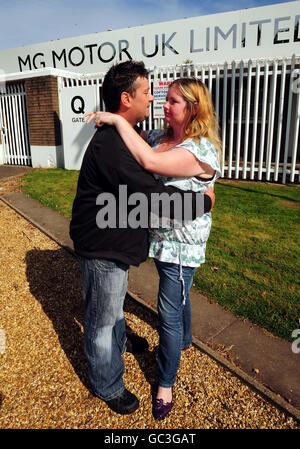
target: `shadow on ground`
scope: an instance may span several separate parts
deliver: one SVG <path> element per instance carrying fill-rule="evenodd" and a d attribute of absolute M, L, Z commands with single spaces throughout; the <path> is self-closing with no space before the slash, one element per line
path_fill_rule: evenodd
<path fill-rule="evenodd" d="M 34 249 L 26 253 L 26 273 L 31 293 L 41 305 L 43 310 L 50 320 L 57 335 L 61 346 L 78 377 L 85 387 L 92 393 L 88 377 L 83 345 L 83 328 L 84 306 L 82 296 L 82 286 L 80 266 L 76 258 L 72 257 L 64 249 L 54 250 L 44 250 Z M 151 386 L 152 393 L 154 393 L 156 372 L 156 363 L 153 353 L 149 351 L 135 356 L 147 381 Z M 155 318 L 153 314 L 136 303 L 131 298 L 126 297 L 123 310 L 133 314 L 138 318 L 149 324 L 153 329 L 157 327 Z M 127 331 L 134 333 L 132 329 L 127 324 Z"/>
<path fill-rule="evenodd" d="M 249 184 L 244 187 L 239 181 L 239 185 L 230 184 L 225 182 L 220 184 L 226 188 L 239 190 L 247 192 L 254 193 L 258 195 L 265 195 L 276 198 L 281 199 L 287 200 L 293 203 L 298 204 L 300 202 L 295 199 L 285 195 L 275 194 L 268 192 L 257 191 L 257 190 L 249 188 Z M 291 185 L 289 186 L 285 186 L 288 187 L 298 187 L 298 185 Z"/>

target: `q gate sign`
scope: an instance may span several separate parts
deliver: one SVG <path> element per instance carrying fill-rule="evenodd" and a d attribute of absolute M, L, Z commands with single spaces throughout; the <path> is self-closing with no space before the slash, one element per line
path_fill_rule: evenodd
<path fill-rule="evenodd" d="M 289 57 L 293 54 L 299 54 L 300 44 L 300 1 L 279 4 L 186 19 L 92 34 L 0 51 L 0 67 L 7 73 L 12 73 L 48 67 L 52 67 L 82 73 L 93 73 L 106 72 L 113 63 L 131 59 L 144 61 L 147 67 L 183 64 L 187 59 L 195 63 L 221 63 L 225 60 L 259 58 Z"/>
<path fill-rule="evenodd" d="M 83 156 L 88 143 L 95 131 L 92 124 L 86 125 L 86 119 L 83 114 L 94 110 L 96 102 L 96 90 L 90 86 L 78 86 L 62 90 L 61 95 L 61 120 L 63 124 L 62 129 L 64 148 L 64 168 L 69 169 L 74 169 L 79 170 L 81 166 Z"/>

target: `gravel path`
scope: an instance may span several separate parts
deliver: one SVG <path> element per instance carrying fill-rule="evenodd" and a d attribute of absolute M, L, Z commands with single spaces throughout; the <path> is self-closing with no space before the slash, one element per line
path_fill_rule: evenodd
<path fill-rule="evenodd" d="M 156 366 L 153 350 L 158 341 L 157 321 L 154 315 L 127 298 L 125 305 L 125 312 L 128 328 L 149 340 L 149 353 L 138 357 L 128 354 L 124 355 L 126 369 L 125 378 L 126 386 L 140 398 L 140 407 L 134 414 L 124 417 L 112 412 L 104 402 L 92 396 L 87 376 L 83 345 L 81 283 L 78 263 L 73 257 L 7 206 L 0 201 L 0 311 L 0 428 L 57 429 L 73 428 L 78 429 L 213 429 L 235 428 L 294 429 L 300 428 L 294 420 L 267 402 L 233 375 L 195 347 L 191 348 L 183 354 L 175 390 L 175 406 L 170 415 L 162 422 L 156 422 L 152 416 L 151 395 L 155 384 Z"/>

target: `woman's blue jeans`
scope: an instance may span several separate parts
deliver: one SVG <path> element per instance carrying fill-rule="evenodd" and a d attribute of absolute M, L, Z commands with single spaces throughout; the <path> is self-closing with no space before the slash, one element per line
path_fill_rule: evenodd
<path fill-rule="evenodd" d="M 159 339 L 158 362 L 158 385 L 166 388 L 174 385 L 176 378 L 176 374 L 180 363 L 181 349 L 189 346 L 192 342 L 191 309 L 189 294 L 190 287 L 191 288 L 196 267 L 189 267 L 185 266 L 181 267 L 177 264 L 164 262 L 154 259 L 159 275 L 158 311 L 159 321 Z"/>
<path fill-rule="evenodd" d="M 85 304 L 84 325 L 84 346 L 88 367 L 89 378 L 95 394 L 103 400 L 109 400 L 121 394 L 125 388 L 123 380 L 124 366 L 122 355 L 126 348 L 126 325 L 123 310 L 123 305 L 128 283 L 128 270 L 129 266 L 121 262 L 105 259 L 89 259 L 80 257 L 83 282 L 83 295 Z"/>

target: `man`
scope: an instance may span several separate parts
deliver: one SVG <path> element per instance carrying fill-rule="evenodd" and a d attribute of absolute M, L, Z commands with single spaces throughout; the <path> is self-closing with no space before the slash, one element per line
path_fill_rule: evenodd
<path fill-rule="evenodd" d="M 73 206 L 70 234 L 74 242 L 74 247 L 81 264 L 83 279 L 83 289 L 85 304 L 84 331 L 85 351 L 88 364 L 89 376 L 95 395 L 104 400 L 111 409 L 120 414 L 128 414 L 134 412 L 139 406 L 138 398 L 125 388 L 123 379 L 124 369 L 122 354 L 126 349 L 134 353 L 147 348 L 147 342 L 142 339 L 130 339 L 126 336 L 123 304 L 127 287 L 129 265 L 137 266 L 147 258 L 148 250 L 148 230 L 142 226 L 134 229 L 126 221 L 119 222 L 122 206 L 118 198 L 119 186 L 126 186 L 128 194 L 142 193 L 150 200 L 153 193 L 160 194 L 165 192 L 170 195 L 177 192 L 183 197 L 184 192 L 172 187 L 165 187 L 161 181 L 157 181 L 152 174 L 143 169 L 134 159 L 114 127 L 105 125 L 97 130 L 86 151 L 80 172 L 76 196 Z M 149 116 L 149 109 L 153 98 L 151 94 L 147 77 L 148 73 L 143 63 L 128 61 L 111 67 L 105 77 L 102 88 L 103 98 L 108 111 L 120 114 L 134 127 Z M 115 210 L 117 227 L 103 228 L 96 218 L 100 209 L 99 194 L 112 194 L 116 199 L 116 206 Z M 204 194 L 204 210 L 201 214 L 210 211 L 213 197 L 213 192 L 210 197 Z M 196 194 L 192 193 L 193 218 L 196 218 Z M 175 212 L 172 208 L 170 218 L 174 218 Z M 128 216 L 133 207 L 128 206 Z"/>

